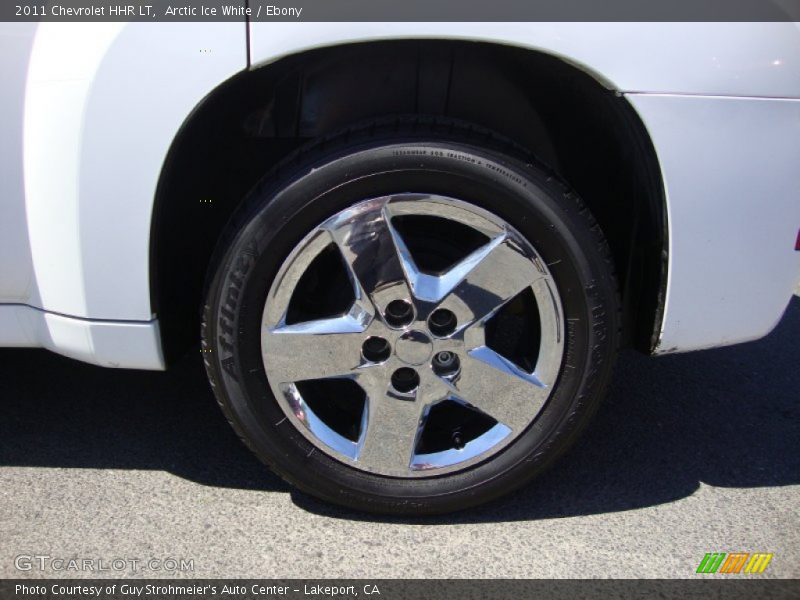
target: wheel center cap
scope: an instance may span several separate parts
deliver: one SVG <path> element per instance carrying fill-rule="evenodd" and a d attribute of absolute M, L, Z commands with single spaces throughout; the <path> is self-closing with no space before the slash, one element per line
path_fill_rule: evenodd
<path fill-rule="evenodd" d="M 402 335 L 395 345 L 395 353 L 398 358 L 405 363 L 411 365 L 419 365 L 424 363 L 430 359 L 433 351 L 433 344 L 428 336 L 418 331 L 411 331 Z"/>

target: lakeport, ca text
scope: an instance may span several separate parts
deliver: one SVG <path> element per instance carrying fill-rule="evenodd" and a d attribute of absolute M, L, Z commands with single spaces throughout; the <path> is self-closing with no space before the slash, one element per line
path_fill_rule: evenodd
<path fill-rule="evenodd" d="M 380 596 L 381 593 L 378 586 L 374 584 L 340 586 L 321 584 L 304 584 L 299 586 L 266 585 L 262 583 L 247 585 L 215 585 L 149 584 L 145 585 L 127 584 L 89 585 L 58 583 L 60 584 L 15 584 L 15 595 L 41 595 L 77 597 L 97 597 L 118 594 L 135 598 L 168 595 L 182 595 L 225 596 L 229 597 L 301 594 L 305 595 L 339 597 Z"/>

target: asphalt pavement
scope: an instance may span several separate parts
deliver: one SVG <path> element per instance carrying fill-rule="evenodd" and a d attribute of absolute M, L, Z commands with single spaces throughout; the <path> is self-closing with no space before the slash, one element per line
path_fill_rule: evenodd
<path fill-rule="evenodd" d="M 533 485 L 489 506 L 450 516 L 413 520 L 383 519 L 335 508 L 296 492 L 253 458 L 228 428 L 208 388 L 198 351 L 165 373 L 101 369 L 38 350 L 0 350 L 0 577 L 84 576 L 303 577 L 691 577 L 706 552 L 769 552 L 775 555 L 762 577 L 800 577 L 800 298 L 795 297 L 777 330 L 763 340 L 729 348 L 652 359 L 629 351 L 621 354 L 611 393 L 581 442 Z M 68 559 L 100 561 L 126 560 L 124 571 L 85 572 L 70 569 Z M 184 571 L 171 563 L 146 567 L 150 559 L 184 561 Z"/>

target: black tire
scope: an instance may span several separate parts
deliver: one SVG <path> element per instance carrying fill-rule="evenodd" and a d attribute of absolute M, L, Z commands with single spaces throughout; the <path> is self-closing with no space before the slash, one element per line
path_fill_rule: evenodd
<path fill-rule="evenodd" d="M 510 143 L 476 127 L 448 121 L 419 118 L 399 118 L 352 129 L 302 149 L 265 177 L 248 196 L 228 225 L 210 268 L 202 331 L 203 350 L 209 379 L 223 412 L 246 445 L 279 475 L 305 492 L 340 505 L 376 513 L 414 515 L 449 512 L 484 503 L 525 485 L 571 445 L 596 409 L 610 379 L 618 345 L 620 321 L 617 285 L 608 247 L 600 229 L 587 208 L 554 173 Z M 455 473 L 427 478 L 408 479 L 366 474 L 318 450 L 286 419 L 270 390 L 262 360 L 259 331 L 267 290 L 284 259 L 305 234 L 337 211 L 366 198 L 407 191 L 446 195 L 473 203 L 499 216 L 523 234 L 550 266 L 563 306 L 566 329 L 564 359 L 556 387 L 535 422 L 508 446 L 488 460 Z"/>

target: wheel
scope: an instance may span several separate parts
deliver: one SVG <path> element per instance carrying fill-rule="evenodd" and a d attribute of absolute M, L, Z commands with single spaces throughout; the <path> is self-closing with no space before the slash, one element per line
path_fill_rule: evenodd
<path fill-rule="evenodd" d="M 361 510 L 393 514 L 431 514 L 461 509 L 493 499 L 528 482 L 573 441 L 598 403 L 610 376 L 618 344 L 619 302 L 607 244 L 588 210 L 554 175 L 513 146 L 484 131 L 450 122 L 401 119 L 369 125 L 322 141 L 298 153 L 262 181 L 235 214 L 218 249 L 209 280 L 203 327 L 203 346 L 209 378 L 224 413 L 246 444 L 271 468 L 299 488 L 322 499 Z"/>

